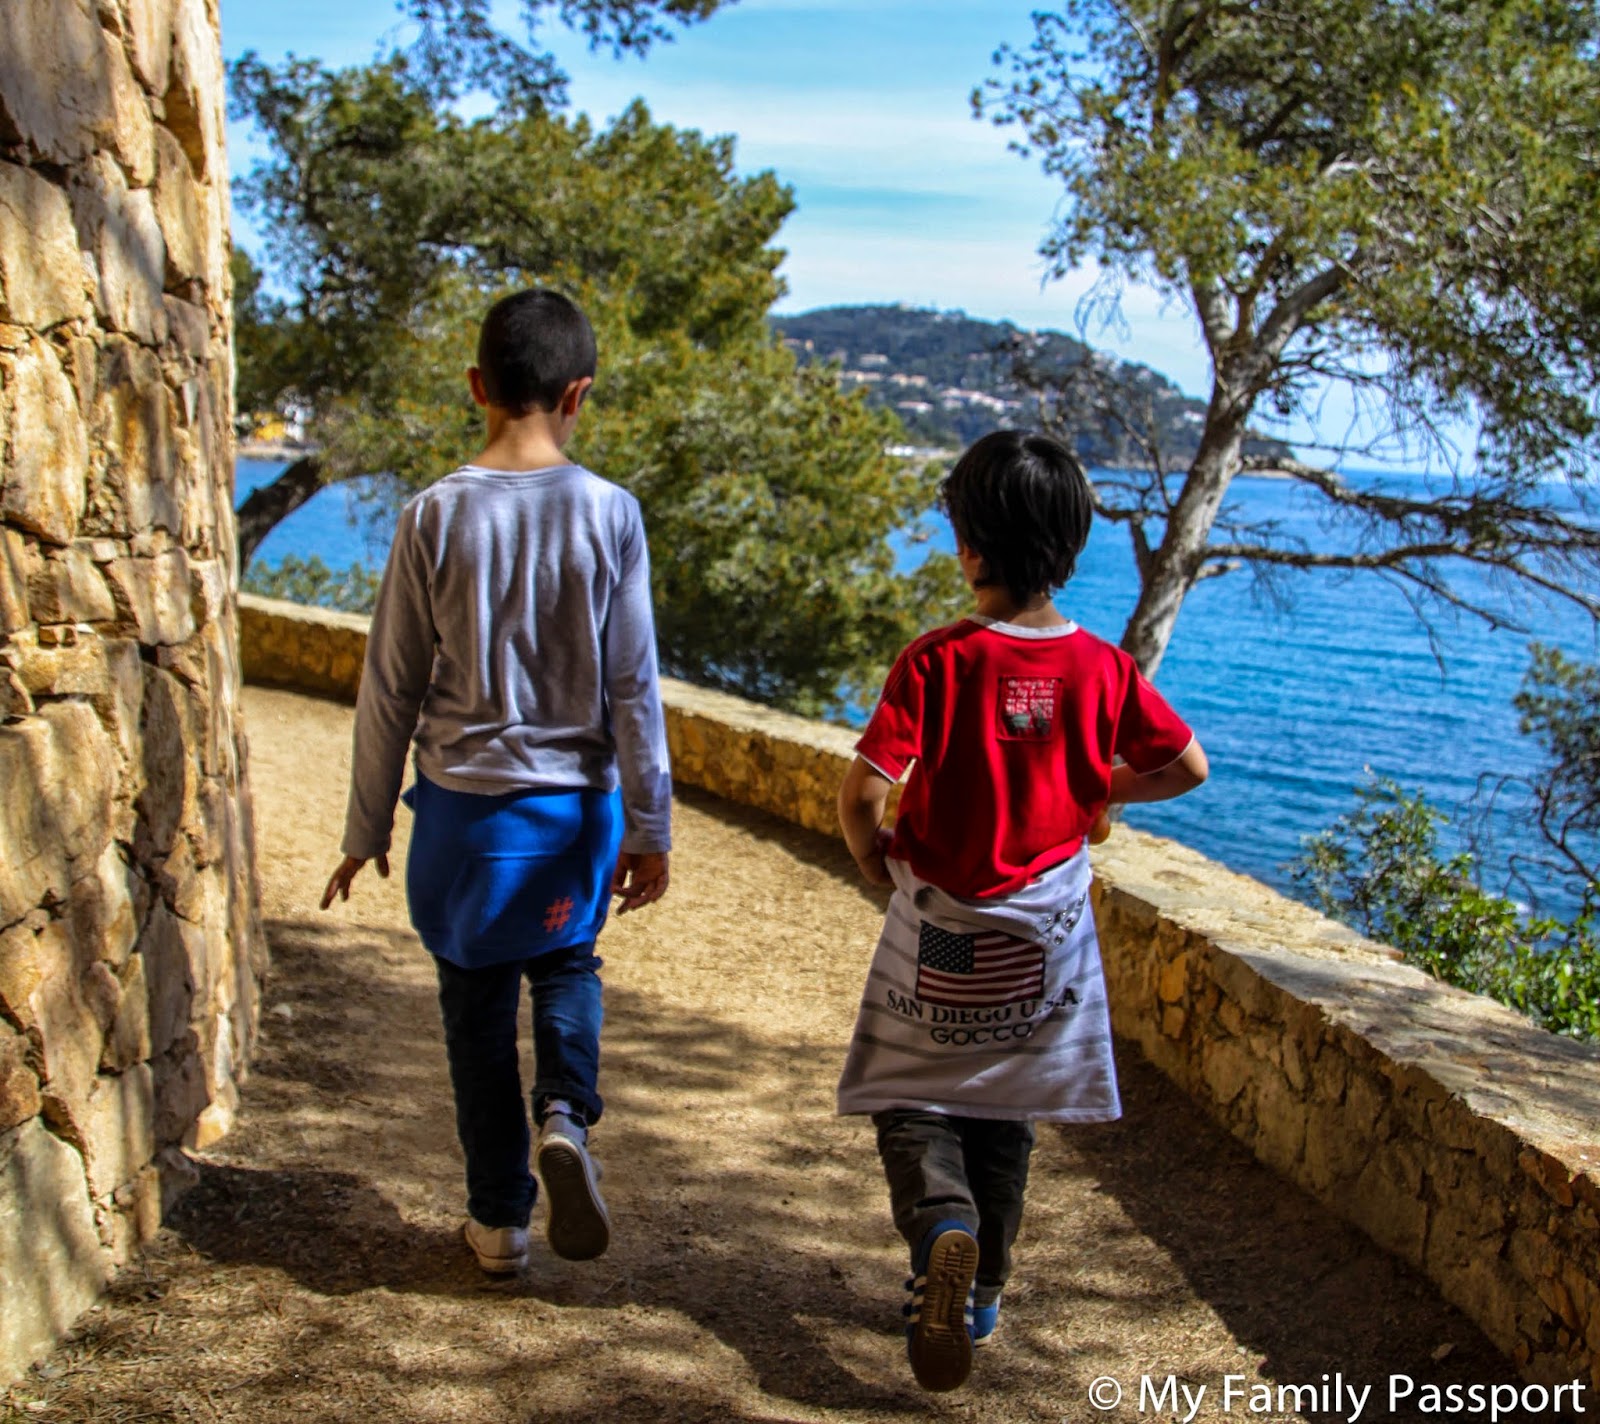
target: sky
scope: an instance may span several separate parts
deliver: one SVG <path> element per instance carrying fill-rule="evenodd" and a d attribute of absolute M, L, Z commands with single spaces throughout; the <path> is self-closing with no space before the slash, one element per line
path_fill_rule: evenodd
<path fill-rule="evenodd" d="M 969 96 L 995 69 L 998 45 L 1024 46 L 1032 34 L 1029 0 L 738 0 L 642 59 L 593 52 L 553 20 L 539 32 L 571 77 L 571 107 L 604 122 L 641 96 L 659 121 L 736 138 L 736 164 L 746 174 L 769 169 L 794 190 L 797 207 L 778 237 L 788 254 L 779 272 L 788 288 L 780 313 L 840 304 L 903 303 L 1076 333 L 1092 344 L 1161 371 L 1192 396 L 1209 395 L 1210 364 L 1188 307 L 1139 286 L 1125 289 L 1117 322 L 1079 325 L 1080 302 L 1096 281 L 1092 268 L 1047 282 L 1038 250 L 1061 200 L 1061 184 L 1007 147 L 1012 133 L 973 116 Z M 405 37 L 394 0 L 222 0 L 223 50 L 230 60 L 251 49 L 270 62 L 293 53 L 338 65 L 370 61 L 385 37 Z M 1350 401 L 1336 390 L 1322 402 L 1321 430 L 1336 438 L 1348 432 Z M 261 144 L 235 120 L 228 127 L 233 172 L 246 172 Z M 506 29 L 523 35 L 517 0 L 493 0 Z M 259 247 L 258 234 L 236 213 L 235 234 L 248 250 Z M 1300 421 L 1280 433 L 1303 443 L 1311 429 Z"/>
<path fill-rule="evenodd" d="M 797 208 L 780 234 L 787 291 L 780 312 L 847 303 L 897 303 L 964 311 L 976 317 L 1076 331 L 1075 308 L 1094 278 L 1091 271 L 1046 284 L 1037 250 L 1061 195 L 1059 184 L 1007 148 L 1008 133 L 973 117 L 968 96 L 992 72 L 996 45 L 1025 43 L 1031 33 L 1026 0 L 741 0 L 641 58 L 589 53 L 583 42 L 554 22 L 540 32 L 571 77 L 572 108 L 605 121 L 642 96 L 657 119 L 712 134 L 733 134 L 740 171 L 772 170 L 796 192 Z M 271 62 L 293 53 L 335 64 L 366 62 L 400 21 L 393 0 L 222 0 L 223 49 L 229 60 L 250 49 Z M 1090 328 L 1092 342 L 1161 369 L 1192 394 L 1204 391 L 1210 369 L 1193 327 L 1180 310 L 1164 312 L 1154 294 L 1136 289 L 1125 299 L 1126 330 Z M 244 173 L 260 147 L 246 125 L 229 123 L 233 172 Z M 248 249 L 258 240 L 247 222 L 236 216 L 236 234 Z M 508 28 L 522 34 L 515 4 L 501 4 Z"/>

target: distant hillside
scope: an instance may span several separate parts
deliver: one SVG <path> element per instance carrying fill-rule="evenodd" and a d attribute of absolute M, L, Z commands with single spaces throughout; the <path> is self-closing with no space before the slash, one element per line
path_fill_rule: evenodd
<path fill-rule="evenodd" d="M 1176 463 L 1186 462 L 1196 449 L 1206 404 L 1184 395 L 1168 378 L 1142 364 L 1117 361 L 1058 331 L 1027 332 L 1013 324 L 982 321 L 960 313 L 891 306 L 832 307 L 773 318 L 773 324 L 801 360 L 836 362 L 845 386 L 866 387 L 871 403 L 896 410 L 915 443 L 956 448 L 999 426 L 1027 426 L 1037 418 L 1036 402 L 1012 377 L 1014 342 L 1024 340 L 1030 361 L 1040 368 L 1067 368 L 1090 358 L 1102 362 L 1141 405 L 1148 399 L 1154 409 L 1164 448 Z M 1081 430 L 1077 451 L 1088 464 L 1114 467 L 1142 464 L 1139 453 L 1123 432 L 1105 428 Z M 1247 453 L 1290 457 L 1291 449 L 1280 442 L 1258 438 L 1247 443 Z"/>

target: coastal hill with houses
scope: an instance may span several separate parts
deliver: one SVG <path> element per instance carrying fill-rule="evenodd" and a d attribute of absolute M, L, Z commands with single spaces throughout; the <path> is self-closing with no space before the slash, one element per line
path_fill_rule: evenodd
<path fill-rule="evenodd" d="M 1126 394 L 1124 417 L 1139 423 L 1150 420 L 1165 457 L 1177 466 L 1187 462 L 1197 445 L 1206 403 L 1184 394 L 1170 379 L 1146 365 L 1117 360 L 1057 330 L 1027 331 L 1011 323 L 985 321 L 962 313 L 889 304 L 833 307 L 773 317 L 774 326 L 800 361 L 835 363 L 845 387 L 864 389 L 871 404 L 895 411 L 914 445 L 942 451 L 961 447 L 999 425 L 1031 425 L 1040 421 L 1040 396 L 1021 376 L 1022 367 L 1049 377 L 1092 362 L 1102 385 Z M 1136 442 L 1113 422 L 1100 419 L 1079 421 L 1078 454 L 1090 465 L 1128 467 L 1148 463 Z M 1259 436 L 1248 445 L 1249 453 L 1286 458 L 1293 452 L 1283 443 Z"/>

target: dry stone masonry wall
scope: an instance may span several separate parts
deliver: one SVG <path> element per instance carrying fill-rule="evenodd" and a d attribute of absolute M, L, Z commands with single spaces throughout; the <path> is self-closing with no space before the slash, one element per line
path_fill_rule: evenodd
<path fill-rule="evenodd" d="M 1580 1379 L 1600 1391 L 1600 1051 L 1545 1033 L 1492 1002 L 1439 984 L 1378 945 L 1176 844 L 1120 827 L 1095 854 L 1095 898 L 1115 1027 L 1267 1163 L 1429 1275 L 1534 1380 L 1550 1385 Z M 680 683 L 663 686 L 675 778 L 829 834 L 836 830 L 835 794 L 852 752 L 853 734 Z M 246 677 L 354 699 L 364 650 L 366 620 L 244 597 L 241 649 Z"/>
<path fill-rule="evenodd" d="M 0 1380 L 27 1366 L 94 1298 L 114 1268 L 157 1229 L 164 1203 L 194 1172 L 180 1148 L 203 1146 L 227 1128 L 253 1037 L 261 956 L 243 756 L 234 728 L 238 673 L 235 617 L 227 182 L 216 0 L 5 0 L 0 15 L 0 991 Z"/>

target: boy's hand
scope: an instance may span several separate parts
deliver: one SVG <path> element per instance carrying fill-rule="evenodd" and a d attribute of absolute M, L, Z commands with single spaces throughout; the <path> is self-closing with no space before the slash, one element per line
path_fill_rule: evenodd
<path fill-rule="evenodd" d="M 869 883 L 882 886 L 890 886 L 894 883 L 886 865 L 886 851 L 892 839 L 892 832 L 880 826 L 875 833 L 872 849 L 866 857 L 855 857 L 858 867 Z"/>
<path fill-rule="evenodd" d="M 336 896 L 342 901 L 348 900 L 351 885 L 356 875 L 368 861 L 364 858 L 346 856 L 330 878 L 320 903 L 321 910 L 328 910 Z M 380 854 L 374 858 L 378 874 L 382 878 L 389 877 L 389 864 L 386 854 Z"/>
<path fill-rule="evenodd" d="M 1098 845 L 1102 843 L 1111 835 L 1112 823 L 1107 810 L 1103 809 L 1099 814 L 1088 833 L 1088 839 L 1091 845 Z"/>
<path fill-rule="evenodd" d="M 612 893 L 622 900 L 616 912 L 620 915 L 659 900 L 667 891 L 669 880 L 669 853 L 637 853 L 624 851 L 619 856 L 612 883 Z"/>

